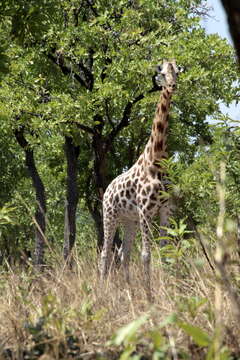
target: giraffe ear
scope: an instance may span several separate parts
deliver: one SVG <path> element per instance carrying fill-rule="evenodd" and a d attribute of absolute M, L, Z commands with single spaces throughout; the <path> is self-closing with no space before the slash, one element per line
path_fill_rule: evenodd
<path fill-rule="evenodd" d="M 184 73 L 186 70 L 187 69 L 183 66 L 178 66 L 178 72 L 180 73 Z"/>

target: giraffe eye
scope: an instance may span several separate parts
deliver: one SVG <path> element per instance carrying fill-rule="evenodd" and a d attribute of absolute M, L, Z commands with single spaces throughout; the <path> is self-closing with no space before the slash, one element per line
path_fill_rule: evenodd
<path fill-rule="evenodd" d="M 161 65 L 157 65 L 156 69 L 158 73 L 161 73 L 163 68 Z"/>

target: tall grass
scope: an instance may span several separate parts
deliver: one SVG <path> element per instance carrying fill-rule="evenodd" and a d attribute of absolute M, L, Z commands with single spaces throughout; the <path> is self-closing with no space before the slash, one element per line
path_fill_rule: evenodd
<path fill-rule="evenodd" d="M 104 285 L 99 282 L 98 267 L 95 260 L 96 256 L 90 252 L 84 256 L 75 256 L 75 266 L 73 271 L 69 271 L 66 267 L 57 265 L 47 268 L 40 274 L 30 266 L 12 268 L 6 264 L 1 268 L 0 289 L 0 359 L 33 359 L 37 358 L 46 359 L 74 358 L 109 359 L 128 358 L 145 354 L 145 358 L 175 358 L 204 359 L 211 355 L 208 359 L 216 358 L 213 350 L 209 350 L 216 336 L 216 322 L 215 301 L 216 279 L 204 257 L 200 261 L 190 257 L 171 264 L 162 263 L 157 248 L 153 251 L 152 272 L 152 287 L 154 299 L 153 304 L 147 303 L 142 283 L 141 263 L 139 263 L 137 249 L 131 265 L 131 287 L 127 287 L 120 271 L 113 271 Z M 238 341 L 240 326 L 226 288 L 221 287 L 221 317 L 224 342 L 220 342 L 218 352 L 221 359 L 230 359 L 231 352 L 240 357 Z M 128 339 L 127 334 L 122 335 L 121 341 L 115 339 L 119 330 L 133 321 L 133 333 Z M 134 321 L 148 314 L 142 325 L 134 327 Z M 231 270 L 231 277 L 237 277 L 237 269 L 234 265 Z M 61 263 L 60 258 L 57 264 Z"/>
<path fill-rule="evenodd" d="M 225 166 L 223 162 L 220 168 L 217 189 L 219 201 L 219 212 L 216 231 L 205 229 L 197 235 L 197 239 L 188 231 L 183 219 L 178 222 L 173 219 L 169 233 L 173 242 L 161 249 L 153 240 L 152 252 L 151 283 L 153 302 L 148 303 L 143 286 L 142 266 L 140 260 L 140 243 L 135 244 L 130 267 L 131 285 L 125 284 L 123 272 L 112 264 L 112 270 L 105 282 L 100 284 L 98 266 L 98 257 L 93 247 L 84 247 L 74 253 L 74 268 L 70 271 L 56 250 L 48 247 L 48 265 L 40 272 L 29 263 L 22 265 L 11 265 L 4 261 L 0 268 L 0 359 L 119 359 L 123 360 L 130 359 L 186 359 L 227 360 L 240 359 L 240 319 L 239 250 L 237 246 L 236 230 L 231 222 L 229 227 L 225 211 Z"/>

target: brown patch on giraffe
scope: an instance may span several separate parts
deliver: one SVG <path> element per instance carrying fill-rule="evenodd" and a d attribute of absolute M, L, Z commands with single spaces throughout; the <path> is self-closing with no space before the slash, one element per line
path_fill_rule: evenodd
<path fill-rule="evenodd" d="M 162 199 L 161 201 L 161 205 L 162 205 L 168 202 L 168 201 L 167 197 L 166 199 Z"/>
<path fill-rule="evenodd" d="M 142 201 L 143 205 L 145 205 L 147 201 L 147 198 L 143 198 Z"/>
<path fill-rule="evenodd" d="M 148 195 L 147 194 L 145 190 L 146 189 L 142 189 L 142 193 L 140 193 L 144 196 Z"/>
<path fill-rule="evenodd" d="M 141 165 L 143 161 L 143 160 L 142 156 L 140 159 L 139 157 L 138 164 Z"/>
<path fill-rule="evenodd" d="M 150 168 L 149 172 L 152 177 L 155 178 L 156 174 L 156 170 L 155 172 L 154 170 Z"/>
<path fill-rule="evenodd" d="M 120 190 L 122 188 L 122 184 L 118 184 L 118 189 Z"/>
<path fill-rule="evenodd" d="M 159 191 L 161 188 L 162 190 L 162 185 L 161 181 L 158 182 L 153 185 L 153 192 L 155 193 Z"/>
<path fill-rule="evenodd" d="M 122 202 L 123 207 L 126 207 L 126 203 L 127 204 L 126 200 L 123 199 Z"/>
<path fill-rule="evenodd" d="M 150 192 L 151 188 L 151 186 L 149 184 L 146 188 L 146 191 L 149 192 Z"/>
<path fill-rule="evenodd" d="M 133 205 L 135 205 L 136 207 L 137 203 L 135 200 L 134 200 L 132 201 Z"/>
<path fill-rule="evenodd" d="M 161 168 L 161 164 L 160 166 L 159 162 L 154 162 L 154 164 L 153 165 L 159 169 Z"/>
<path fill-rule="evenodd" d="M 143 174 L 140 179 L 140 181 L 144 182 L 144 181 L 146 177 L 146 176 L 147 175 Z"/>
<path fill-rule="evenodd" d="M 142 187 L 142 186 L 139 182 L 137 190 L 139 193 L 140 191 Z"/>
<path fill-rule="evenodd" d="M 110 202 L 113 203 L 113 196 L 112 193 L 109 199 Z"/>
<path fill-rule="evenodd" d="M 153 142 L 153 136 L 151 134 L 150 139 L 150 141 Z"/>
<path fill-rule="evenodd" d="M 157 125 L 157 130 L 162 133 L 164 130 L 164 126 L 162 122 L 158 122 Z"/>
<path fill-rule="evenodd" d="M 120 196 L 123 197 L 124 195 L 124 190 L 123 190 L 120 192 Z"/>
<path fill-rule="evenodd" d="M 131 204 L 129 204 L 129 209 L 132 210 L 133 209 L 133 205 Z"/>
<path fill-rule="evenodd" d="M 167 110 L 167 108 L 165 104 L 161 104 L 161 109 L 162 113 L 165 113 Z"/>
<path fill-rule="evenodd" d="M 163 146 L 163 140 L 161 140 L 159 141 L 154 144 L 154 151 L 157 152 L 161 151 Z"/>
<path fill-rule="evenodd" d="M 119 195 L 117 194 L 115 198 L 116 202 L 119 202 Z"/>
<path fill-rule="evenodd" d="M 128 179 L 126 186 L 129 187 L 131 185 L 131 181 L 129 180 Z"/>
<path fill-rule="evenodd" d="M 129 200 L 131 197 L 129 190 L 126 190 L 126 196 Z"/>
<path fill-rule="evenodd" d="M 159 181 L 162 181 L 162 176 L 161 172 L 158 172 L 157 177 Z"/>
<path fill-rule="evenodd" d="M 152 150 L 149 155 L 149 159 L 151 162 L 153 158 L 152 157 Z"/>
<path fill-rule="evenodd" d="M 138 181 L 137 177 L 134 181 L 134 184 L 137 185 Z"/>
<path fill-rule="evenodd" d="M 149 153 L 150 149 L 149 145 L 146 149 L 147 153 Z"/>
<path fill-rule="evenodd" d="M 151 194 L 150 199 L 154 201 L 158 200 L 157 199 L 155 195 L 156 194 Z"/>
<path fill-rule="evenodd" d="M 167 99 L 167 95 L 165 91 L 164 90 L 163 94 L 162 94 L 164 99 Z"/>
<path fill-rule="evenodd" d="M 148 210 L 151 210 L 155 205 L 155 203 L 150 203 L 147 207 Z"/>

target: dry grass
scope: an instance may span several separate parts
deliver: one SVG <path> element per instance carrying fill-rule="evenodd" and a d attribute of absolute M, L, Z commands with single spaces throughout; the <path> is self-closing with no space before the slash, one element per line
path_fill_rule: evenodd
<path fill-rule="evenodd" d="M 45 344 L 44 351 L 46 355 L 41 355 L 41 359 L 71 358 L 68 351 L 69 342 L 74 336 L 74 343 L 82 355 L 78 358 L 92 359 L 99 358 L 119 358 L 119 352 L 122 348 L 106 344 L 118 329 L 144 314 L 148 313 L 148 319 L 138 332 L 139 352 L 152 353 L 154 350 L 154 342 L 149 331 L 158 329 L 162 334 L 168 345 L 166 358 L 178 359 L 178 355 L 182 351 L 189 354 L 189 358 L 203 359 L 207 350 L 195 345 L 191 338 L 175 322 L 162 327 L 162 322 L 171 314 L 175 313 L 180 321 L 199 327 L 214 338 L 215 324 L 214 310 L 215 296 L 215 279 L 207 263 L 203 263 L 198 266 L 189 258 L 187 266 L 183 263 L 172 265 L 161 264 L 157 255 L 153 258 L 152 271 L 152 286 L 154 298 L 153 304 L 147 303 L 142 283 L 141 267 L 138 260 L 134 260 L 131 265 L 132 285 L 130 289 L 125 286 L 121 272 L 115 272 L 108 279 L 104 285 L 100 285 L 97 267 L 91 258 L 76 258 L 76 264 L 72 272 L 61 266 L 56 266 L 50 269 L 46 268 L 42 274 L 37 273 L 31 268 L 6 268 L 1 272 L 0 285 L 0 353 L 5 353 L 1 358 L 6 359 L 6 348 L 11 350 L 12 358 L 25 359 L 24 351 L 28 350 L 41 343 Z M 232 304 L 227 294 L 223 292 L 222 305 L 222 314 L 224 334 L 224 341 L 229 350 L 236 353 L 240 351 L 236 334 L 240 333 L 240 324 L 236 321 Z"/>

